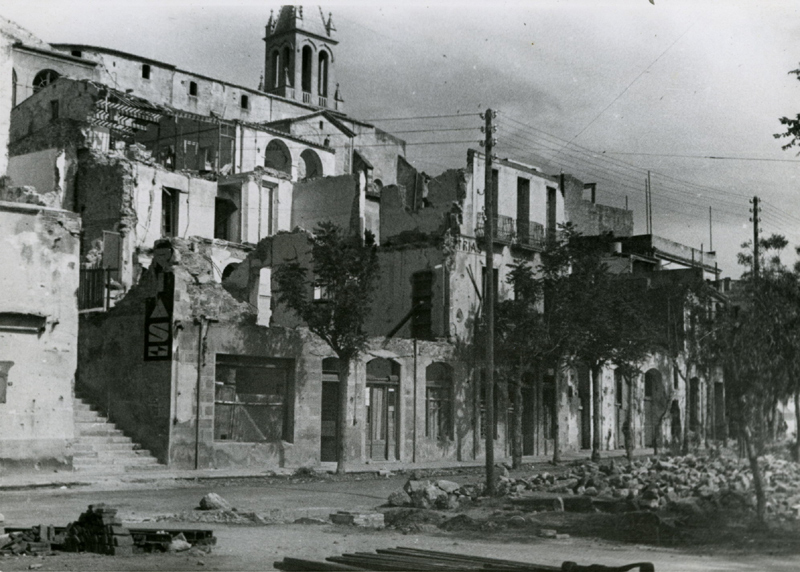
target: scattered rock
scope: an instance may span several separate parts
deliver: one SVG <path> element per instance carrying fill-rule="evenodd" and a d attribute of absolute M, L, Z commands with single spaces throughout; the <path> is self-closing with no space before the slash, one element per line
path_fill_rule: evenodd
<path fill-rule="evenodd" d="M 540 529 L 538 533 L 538 536 L 544 538 L 556 538 L 558 533 L 555 529 Z"/>
<path fill-rule="evenodd" d="M 192 548 L 192 546 L 186 539 L 182 532 L 173 537 L 168 547 L 168 552 L 180 552 L 188 550 Z"/>
<path fill-rule="evenodd" d="M 219 495 L 213 492 L 205 495 L 201 500 L 199 505 L 201 510 L 219 510 L 232 511 L 233 507 L 224 499 Z"/>
<path fill-rule="evenodd" d="M 404 490 L 400 489 L 390 494 L 388 498 L 388 504 L 391 506 L 398 507 L 407 506 L 411 504 L 411 498 L 408 493 Z"/>

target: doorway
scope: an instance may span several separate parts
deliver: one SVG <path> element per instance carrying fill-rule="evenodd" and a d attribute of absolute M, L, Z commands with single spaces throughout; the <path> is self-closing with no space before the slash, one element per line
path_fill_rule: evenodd
<path fill-rule="evenodd" d="M 322 376 L 320 444 L 320 462 L 338 462 L 338 451 L 337 447 L 338 439 L 339 397 L 339 381 L 338 376 L 339 362 L 338 358 L 325 358 L 322 363 Z"/>
<path fill-rule="evenodd" d="M 394 361 L 381 358 L 376 358 L 367 363 L 367 392 L 366 396 L 367 424 L 367 456 L 374 460 L 399 460 L 399 387 L 400 365 Z"/>
<path fill-rule="evenodd" d="M 644 381 L 645 385 L 644 392 L 644 446 L 649 447 L 654 447 L 656 436 L 658 429 L 657 425 L 660 414 L 658 410 L 660 403 L 660 397 L 663 392 L 662 377 L 660 372 L 654 368 L 646 372 Z"/>

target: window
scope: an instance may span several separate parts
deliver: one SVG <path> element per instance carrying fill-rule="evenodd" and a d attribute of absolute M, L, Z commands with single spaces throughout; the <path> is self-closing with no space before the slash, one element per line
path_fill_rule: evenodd
<path fill-rule="evenodd" d="M 546 228 L 548 240 L 555 240 L 556 235 L 557 215 L 557 190 L 551 187 L 547 187 L 546 212 Z"/>
<path fill-rule="evenodd" d="M 50 106 L 51 120 L 55 120 L 59 118 L 59 101 L 57 100 L 51 100 L 50 102 Z"/>
<path fill-rule="evenodd" d="M 312 48 L 309 46 L 304 46 L 302 50 L 302 66 L 301 87 L 302 91 L 307 93 L 311 92 L 312 66 Z"/>
<path fill-rule="evenodd" d="M 240 102 L 240 107 L 243 109 L 249 109 L 249 97 L 246 95 L 241 95 Z"/>
<path fill-rule="evenodd" d="M 60 77 L 59 73 L 53 70 L 43 70 L 38 72 L 34 78 L 32 83 L 33 89 L 33 93 L 36 93 L 51 83 L 55 81 Z"/>
<path fill-rule="evenodd" d="M 430 339 L 433 337 L 432 332 L 432 295 L 433 271 L 416 272 L 412 277 L 412 303 L 411 334 L 412 338 L 423 339 Z"/>
<path fill-rule="evenodd" d="M 192 81 L 190 81 L 189 86 L 189 95 L 195 97 L 197 96 L 198 91 L 198 87 L 196 82 Z"/>
<path fill-rule="evenodd" d="M 323 176 L 323 170 L 322 163 L 317 153 L 310 149 L 305 149 L 301 154 L 301 159 L 300 163 L 301 171 L 299 174 L 299 179 L 310 179 Z"/>
<path fill-rule="evenodd" d="M 176 189 L 162 188 L 161 231 L 161 237 L 172 237 L 177 236 L 177 232 L 179 204 L 179 191 Z"/>
<path fill-rule="evenodd" d="M 77 49 L 71 51 L 71 55 L 74 57 L 81 58 L 82 56 L 82 51 Z"/>
<path fill-rule="evenodd" d="M 290 175 L 292 170 L 292 159 L 290 151 L 284 142 L 278 139 L 273 139 L 266 147 L 264 155 L 264 166 L 284 173 Z"/>
<path fill-rule="evenodd" d="M 279 87 L 281 78 L 280 59 L 279 52 L 276 50 L 274 50 L 271 55 L 272 77 L 272 85 L 271 87 L 275 88 Z"/>
<path fill-rule="evenodd" d="M 323 51 L 319 53 L 318 64 L 318 92 L 321 97 L 328 97 L 328 56 L 327 52 Z"/>
<path fill-rule="evenodd" d="M 453 438 L 452 391 L 452 371 L 449 365 L 442 363 L 433 363 L 426 368 L 426 437 L 439 440 L 448 440 Z"/>
<path fill-rule="evenodd" d="M 215 373 L 214 435 L 215 441 L 262 442 L 292 441 L 292 415 L 291 406 L 293 391 L 292 374 L 293 360 L 222 354 L 217 354 Z"/>
<path fill-rule="evenodd" d="M 151 66 L 148 64 L 143 64 L 141 70 L 143 80 L 144 79 L 150 79 L 151 70 Z"/>

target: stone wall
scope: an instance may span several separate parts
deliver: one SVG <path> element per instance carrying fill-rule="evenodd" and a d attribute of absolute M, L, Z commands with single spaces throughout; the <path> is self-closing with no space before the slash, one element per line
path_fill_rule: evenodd
<path fill-rule="evenodd" d="M 70 467 L 71 463 L 70 443 L 73 437 L 73 383 L 77 362 L 78 315 L 77 308 L 80 221 L 76 214 L 31 204 L 0 202 L 0 227 L 5 232 L 0 244 L 0 264 L 6 271 L 0 273 L 0 290 L 3 294 L 0 300 L 0 470 L 5 471 L 32 466 Z"/>

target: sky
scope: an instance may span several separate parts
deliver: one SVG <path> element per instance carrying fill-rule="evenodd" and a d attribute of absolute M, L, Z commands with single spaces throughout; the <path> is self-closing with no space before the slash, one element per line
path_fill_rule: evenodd
<path fill-rule="evenodd" d="M 592 0 L 504 2 L 334 2 L 321 6 L 325 13 L 332 12 L 339 42 L 334 55 L 335 72 L 348 113 L 406 139 L 410 161 L 430 175 L 465 166 L 466 150 L 482 139 L 480 111 L 497 110 L 497 155 L 541 167 L 547 173 L 567 172 L 598 185 L 598 203 L 632 208 L 636 233 L 646 233 L 644 191 L 648 170 L 653 187 L 653 233 L 699 249 L 715 249 L 723 276 L 737 277 L 742 270 L 735 261 L 742 242 L 753 239 L 750 198 L 759 196 L 762 237 L 779 232 L 790 240 L 785 262 L 795 261 L 794 245 L 800 246 L 800 160 L 796 150 L 781 150 L 779 117 L 800 114 L 800 82 L 787 72 L 800 67 L 800 3 L 794 1 L 674 0 Z M 130 52 L 239 84 L 257 87 L 262 69 L 264 28 L 271 12 L 281 5 L 261 0 L 3 0 L 0 13 L 48 42 L 90 44 Z"/>

